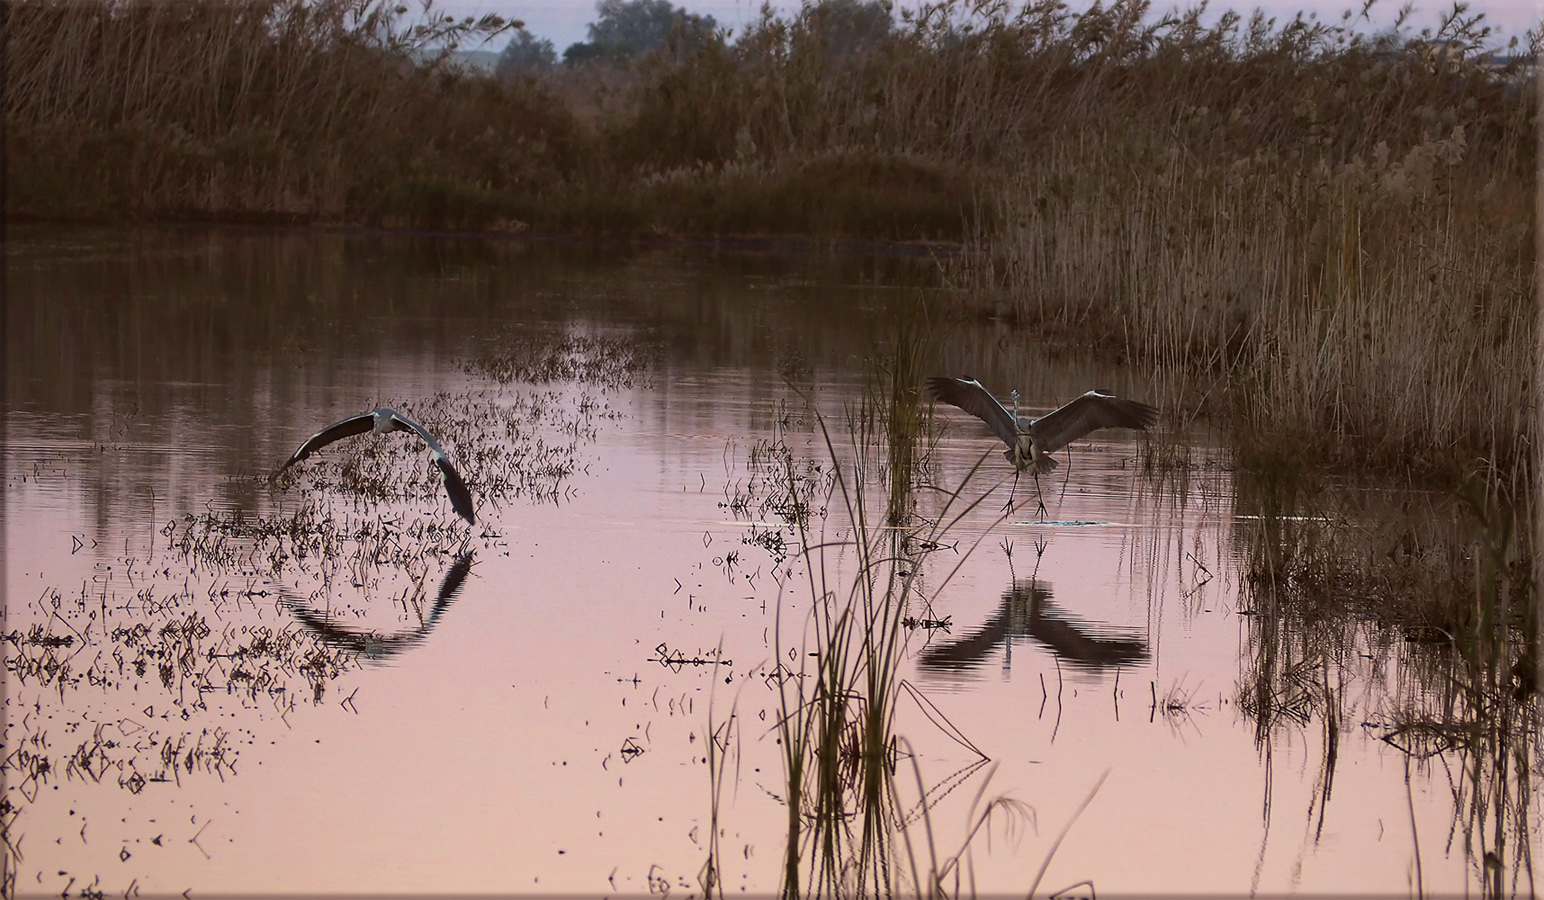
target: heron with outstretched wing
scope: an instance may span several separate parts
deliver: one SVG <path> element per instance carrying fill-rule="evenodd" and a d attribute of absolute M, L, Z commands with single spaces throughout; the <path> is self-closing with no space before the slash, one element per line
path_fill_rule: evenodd
<path fill-rule="evenodd" d="M 433 460 L 440 470 L 454 511 L 470 523 L 475 524 L 472 496 L 464 481 L 451 463 L 447 453 L 432 434 L 420 424 L 397 410 L 382 407 L 370 412 L 349 417 L 331 425 L 302 442 L 295 452 L 269 479 L 272 480 L 290 466 L 302 460 L 322 447 L 341 439 L 365 433 L 384 434 L 393 431 L 407 431 L 416 434 L 429 446 Z"/>
<path fill-rule="evenodd" d="M 1028 469 L 1038 479 L 1039 473 L 1052 471 L 1058 463 L 1050 454 L 1099 429 L 1113 427 L 1147 429 L 1157 420 L 1158 410 L 1141 402 L 1117 397 L 1105 391 L 1091 390 L 1042 417 L 1032 418 L 1018 416 L 1018 390 L 1011 391 L 1012 411 L 1005 407 L 975 379 L 933 376 L 925 383 L 931 396 L 968 412 L 987 423 L 1008 448 L 1003 454 L 1015 468 L 1014 490 L 1020 473 Z M 1045 513 L 1042 499 L 1039 512 Z"/>

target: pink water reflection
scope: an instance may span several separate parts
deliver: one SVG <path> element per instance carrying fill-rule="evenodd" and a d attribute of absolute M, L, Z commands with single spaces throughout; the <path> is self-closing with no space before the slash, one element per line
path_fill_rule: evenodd
<path fill-rule="evenodd" d="M 6 631 L 71 635 L 70 672 L 113 672 L 109 685 L 7 675 L 7 753 L 44 752 L 59 763 L 46 779 L 6 779 L 19 813 L 18 894 L 97 885 L 107 892 L 577 892 L 695 892 L 707 849 L 710 780 L 704 757 L 709 719 L 739 721 L 720 826 L 726 891 L 777 889 L 786 815 L 768 669 L 800 641 L 810 605 L 797 557 L 780 563 L 749 538 L 778 521 L 740 516 L 728 501 L 751 481 L 750 449 L 793 413 L 785 439 L 799 454 L 823 458 L 812 423 L 757 341 L 799 347 L 799 292 L 698 262 L 637 259 L 625 278 L 602 272 L 590 283 L 574 262 L 522 275 L 555 295 L 660 291 L 697 317 L 662 316 L 668 352 L 650 384 L 604 392 L 584 383 L 549 386 L 566 405 L 599 395 L 619 416 L 600 420 L 559 503 L 522 497 L 479 507 L 470 576 L 421 642 L 382 660 L 357 659 L 315 694 L 298 668 L 282 694 L 229 692 L 231 663 L 217 692 L 187 694 L 195 676 L 130 675 L 115 661 L 103 625 L 176 622 L 195 609 L 217 627 L 305 634 L 277 598 L 281 586 L 309 596 L 319 582 L 316 562 L 271 577 L 190 568 L 161 529 L 183 516 L 239 506 L 256 515 L 294 509 L 304 495 L 267 489 L 253 479 L 314 427 L 385 398 L 532 390 L 476 379 L 457 364 L 489 340 L 480 315 L 446 316 L 429 340 L 414 317 L 372 330 L 370 354 L 310 365 L 318 356 L 259 355 L 203 372 L 204 387 L 106 372 L 76 409 L 40 388 L 11 405 L 6 463 Z M 1325 732 L 1317 723 L 1273 733 L 1263 751 L 1236 703 L 1249 630 L 1239 611 L 1230 474 L 1214 467 L 1180 495 L 1134 476 L 1138 446 L 1119 437 L 1074 449 L 1068 486 L 1044 484 L 1050 524 L 1035 522 L 1031 502 L 998 525 L 995 498 L 949 535 L 971 554 L 953 578 L 954 550 L 927 556 L 920 583 L 950 632 L 914 633 L 903 675 L 996 765 L 984 794 L 1013 796 L 1034 807 L 1036 827 L 979 844 L 970 858 L 978 892 L 1025 892 L 1061 829 L 1103 776 L 1102 788 L 1069 831 L 1039 887 L 1044 893 L 1089 880 L 1105 893 L 1394 893 L 1411 884 L 1417 837 L 1426 890 L 1462 891 L 1468 864 L 1447 838 L 1454 808 L 1446 774 L 1438 764 L 1412 768 L 1362 724 L 1382 716 L 1390 674 L 1367 660 L 1347 660 L 1350 692 L 1330 797 L 1324 801 Z M 448 551 L 357 591 L 339 574 L 325 594 L 361 628 L 412 629 L 428 606 L 407 597 L 421 581 L 431 597 L 452 557 Z M 861 391 L 860 358 L 837 342 L 805 336 L 805 382 L 834 423 Z M 925 786 L 937 784 L 976 759 L 911 703 L 897 717 Z M 957 850 L 987 767 L 936 798 L 931 821 L 940 846 Z M 1050 405 L 1095 384 L 1131 386 L 1133 376 L 1076 366 L 1037 372 L 1023 385 Z M 219 732 L 235 754 L 198 757 L 171 781 L 119 786 L 174 741 L 183 751 Z M 980 457 L 984 435 L 958 425 L 934 456 L 934 475 L 948 485 Z M 446 504 L 360 506 L 334 495 L 328 514 L 453 523 Z M 94 775 L 63 763 L 94 734 L 116 743 Z M 990 628 L 964 665 L 927 664 L 928 656 Z M 639 328 L 636 308 L 610 322 L 603 304 L 585 308 L 586 327 Z M 708 300 L 737 290 L 762 296 L 736 319 Z M 186 599 L 159 614 L 133 605 L 145 589 Z M 689 659 L 721 658 L 723 665 L 661 665 L 661 650 Z M 829 575 L 850 579 L 851 557 L 831 554 Z M 847 525 L 836 511 L 814 525 L 837 537 Z M 1008 476 L 994 455 L 976 489 Z M 455 292 L 443 279 L 420 273 L 425 291 Z M 780 607 L 786 624 L 781 649 L 772 630 Z M 518 269 L 503 257 L 479 265 Z"/>

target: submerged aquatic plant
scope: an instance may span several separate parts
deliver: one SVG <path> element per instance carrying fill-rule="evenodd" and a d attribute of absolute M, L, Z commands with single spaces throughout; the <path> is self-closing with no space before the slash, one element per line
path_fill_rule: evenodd
<path fill-rule="evenodd" d="M 73 593 L 51 588 L 33 600 L 7 609 L 9 619 L 34 619 L 34 625 L 0 635 L 11 703 L 36 709 L 37 715 L 4 716 L 0 773 L 9 788 L 0 804 L 0 889 L 12 897 L 29 811 L 44 789 L 120 790 L 136 796 L 181 787 L 188 779 L 233 777 L 240 772 L 244 754 L 264 717 L 282 719 L 300 708 L 320 704 L 329 688 L 358 667 L 355 653 L 327 646 L 311 633 L 263 617 L 273 593 L 251 576 L 206 565 L 165 564 L 153 552 L 142 558 L 128 552 L 101 568 L 100 577 Z M 278 530 L 272 522 L 253 530 Z"/>
<path fill-rule="evenodd" d="M 649 369 L 657 362 L 659 348 L 632 336 L 589 335 L 568 333 L 552 336 L 522 332 L 502 337 L 498 352 L 477 357 L 462 365 L 469 374 L 492 378 L 502 385 L 518 382 L 540 385 L 556 381 L 576 381 L 594 385 L 605 391 L 625 389 L 647 379 Z"/>

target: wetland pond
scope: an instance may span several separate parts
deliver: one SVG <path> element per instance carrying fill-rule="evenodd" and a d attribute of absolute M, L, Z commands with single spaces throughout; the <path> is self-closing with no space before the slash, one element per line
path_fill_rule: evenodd
<path fill-rule="evenodd" d="M 904 306 L 941 295 L 938 261 L 927 256 L 527 242 L 299 230 L 12 228 L 7 247 L 3 824 L 11 894 L 703 893 L 713 853 L 719 893 L 778 891 L 790 822 L 779 690 L 808 681 L 825 650 L 816 602 L 846 602 L 863 571 L 854 527 L 838 481 L 864 479 L 862 410 L 886 368 Z M 1463 893 L 1493 882 L 1527 896 L 1539 834 L 1536 766 L 1509 769 L 1511 810 L 1474 812 L 1473 746 L 1412 737 L 1405 712 L 1430 692 L 1417 646 L 1360 621 L 1341 621 L 1331 649 L 1264 621 L 1242 575 L 1261 512 L 1213 435 L 1183 433 L 1183 467 L 1144 467 L 1148 437 L 1105 431 L 1062 452 L 1064 468 L 1043 479 L 1044 520 L 1027 479 L 1004 516 L 1011 472 L 982 423 L 941 404 L 924 426 L 899 556 L 909 586 L 891 712 L 894 828 L 908 834 L 893 883 L 910 893 L 915 865 L 959 893 Z M 1043 411 L 1094 387 L 1162 403 L 1140 372 L 1044 353 L 996 324 L 938 324 L 922 341 L 923 374 L 968 374 Z M 333 421 L 389 404 L 436 431 L 477 497 L 475 527 L 455 516 L 423 445 L 410 435 L 362 436 L 325 448 L 270 485 L 268 475 L 307 437 Z"/>

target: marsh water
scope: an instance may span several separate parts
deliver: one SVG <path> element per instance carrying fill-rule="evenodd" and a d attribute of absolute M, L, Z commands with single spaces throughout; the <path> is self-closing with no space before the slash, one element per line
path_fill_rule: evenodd
<path fill-rule="evenodd" d="M 841 508 L 827 432 L 842 459 L 906 306 L 947 295 L 931 255 L 700 245 L 641 246 L 302 231 L 12 228 L 6 249 L 4 824 L 14 893 L 601 892 L 698 894 L 714 828 L 724 893 L 777 891 L 788 819 L 775 683 L 820 649 L 810 630 L 812 567 L 835 596 L 850 591 L 852 525 Z M 1304 678 L 1334 685 L 1335 706 L 1267 719 L 1245 701 L 1269 643 L 1242 588 L 1243 538 L 1257 522 L 1214 435 L 1184 433 L 1185 477 L 1141 465 L 1152 446 L 1129 432 L 1104 432 L 1070 449 L 1055 476 L 1017 485 L 1015 510 L 1003 515 L 1012 475 L 983 424 L 940 406 L 917 472 L 917 521 L 938 513 L 949 491 L 984 498 L 921 554 L 894 726 L 906 749 L 896 779 L 927 804 L 921 859 L 960 854 L 987 799 L 1020 801 L 970 841 L 949 884 L 980 893 L 1381 893 L 1476 891 L 1484 848 L 1465 803 L 1463 758 L 1386 739 L 1421 684 L 1404 643 L 1354 623 Z M 972 375 L 1042 411 L 1094 387 L 1158 401 L 1141 373 L 1045 352 L 1000 324 L 931 320 L 923 349 L 931 372 Z M 477 496 L 477 524 L 457 519 L 423 447 L 407 434 L 357 437 L 322 450 L 271 484 L 267 476 L 312 432 L 385 404 L 436 428 Z M 794 469 L 767 464 L 775 447 L 818 487 L 807 538 L 827 549 L 801 556 L 798 530 L 776 501 Z M 1506 884 L 1529 894 L 1532 869 L 1507 865 Z M 1515 812 L 1538 843 L 1537 800 Z"/>

